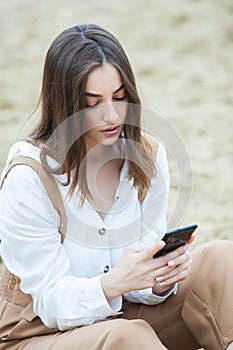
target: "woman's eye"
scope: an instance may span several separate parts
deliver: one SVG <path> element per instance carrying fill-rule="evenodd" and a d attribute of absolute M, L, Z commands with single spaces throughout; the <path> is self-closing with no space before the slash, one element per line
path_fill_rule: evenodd
<path fill-rule="evenodd" d="M 120 97 L 114 97 L 113 99 L 117 101 L 121 101 L 125 99 L 126 99 L 126 94 L 125 92 L 124 96 Z"/>
<path fill-rule="evenodd" d="M 96 102 L 98 103 L 92 104 L 87 104 L 86 102 L 86 108 L 91 109 L 92 109 L 98 106 L 101 102 L 101 101 Z M 127 95 L 126 93 L 121 97 L 113 97 L 113 100 L 116 101 L 121 101 L 125 99 L 126 99 Z"/>
<path fill-rule="evenodd" d="M 121 97 L 117 98 L 115 96 L 114 100 L 119 101 L 124 100 L 126 96 Z"/>

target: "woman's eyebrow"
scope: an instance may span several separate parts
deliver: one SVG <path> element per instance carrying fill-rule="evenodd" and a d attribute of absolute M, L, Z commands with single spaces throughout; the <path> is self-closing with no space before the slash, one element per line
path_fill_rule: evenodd
<path fill-rule="evenodd" d="M 102 95 L 89 92 L 85 92 L 86 97 L 87 96 L 96 97 L 102 97 Z M 118 92 L 124 88 L 124 84 L 123 84 L 113 92 L 113 94 Z"/>

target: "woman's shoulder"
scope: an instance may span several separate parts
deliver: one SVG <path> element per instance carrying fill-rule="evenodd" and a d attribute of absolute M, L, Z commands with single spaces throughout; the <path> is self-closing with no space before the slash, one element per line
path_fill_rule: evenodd
<path fill-rule="evenodd" d="M 152 135 L 148 133 L 145 133 L 144 137 L 150 146 L 151 147 L 152 155 L 154 162 L 156 162 L 160 160 L 162 156 L 163 159 L 166 155 L 166 150 L 164 146 L 157 138 Z"/>
<path fill-rule="evenodd" d="M 34 145 L 24 140 L 16 142 L 11 146 L 11 147 L 8 154 L 6 164 L 11 162 L 16 157 L 21 155 L 22 156 L 34 158 L 35 160 L 40 161 L 40 149 Z"/>
<path fill-rule="evenodd" d="M 7 183 L 11 182 L 19 184 L 23 184 L 31 182 L 32 183 L 39 177 L 32 168 L 28 166 L 23 164 L 12 167 L 8 175 L 7 173 L 12 161 L 16 158 L 20 156 L 29 157 L 34 159 L 40 163 L 40 153 L 39 149 L 29 143 L 25 141 L 18 141 L 12 145 L 9 151 L 6 162 L 5 166 L 2 172 L 1 181 L 5 180 Z M 9 180 L 11 181 L 6 181 L 6 179 Z"/>
<path fill-rule="evenodd" d="M 12 160 L 19 156 L 22 156 L 34 158 L 35 160 L 40 161 L 40 152 L 39 148 L 38 148 L 26 141 L 22 140 L 23 141 L 18 141 L 12 144 L 12 145 L 9 150 L 6 161 L 5 167 L 8 167 Z"/>
<path fill-rule="evenodd" d="M 6 191 L 11 188 L 17 188 L 17 193 L 34 192 L 39 190 L 40 192 L 45 193 L 48 185 L 51 180 L 45 176 L 45 171 L 41 168 L 35 163 L 41 163 L 40 156 L 40 148 L 26 141 L 18 141 L 12 145 L 9 151 L 6 163 L 1 175 L 0 183 L 2 187 Z M 12 161 L 16 160 L 21 156 L 27 158 L 31 158 L 37 162 L 25 162 L 21 158 L 19 164 L 11 166 Z M 66 179 L 66 175 L 62 174 L 58 175 L 54 175 L 54 178 L 58 180 L 58 187 L 62 187 L 61 182 L 64 182 Z M 57 167 L 57 162 L 50 158 L 49 159 L 49 163 L 53 166 Z"/>

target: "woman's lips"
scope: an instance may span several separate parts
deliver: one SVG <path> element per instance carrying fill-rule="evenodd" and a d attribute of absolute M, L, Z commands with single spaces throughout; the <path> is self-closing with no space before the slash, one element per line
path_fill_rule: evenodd
<path fill-rule="evenodd" d="M 121 126 L 117 126 L 113 128 L 108 128 L 104 130 L 101 130 L 102 133 L 107 137 L 111 137 L 115 136 L 119 133 L 120 127 Z"/>

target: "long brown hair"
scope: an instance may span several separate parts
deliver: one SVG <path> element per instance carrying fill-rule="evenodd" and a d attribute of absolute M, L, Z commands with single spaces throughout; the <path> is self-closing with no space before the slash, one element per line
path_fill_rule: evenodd
<path fill-rule="evenodd" d="M 133 140 L 142 146 L 136 150 L 131 143 L 127 143 L 127 157 L 129 161 L 129 179 L 133 179 L 133 185 L 139 189 L 139 201 L 143 199 L 150 187 L 152 177 L 155 171 L 154 162 L 151 155 L 151 148 L 141 132 L 141 104 L 131 66 L 127 57 L 119 41 L 108 31 L 94 24 L 75 26 L 67 29 L 55 38 L 48 51 L 45 62 L 41 95 L 41 101 L 42 105 L 41 118 L 29 136 L 36 142 L 45 143 L 50 139 L 57 128 L 69 118 L 85 109 L 85 88 L 88 76 L 91 71 L 107 62 L 115 66 L 120 72 L 127 95 L 129 105 L 124 128 L 124 135 L 125 139 Z M 49 170 L 55 173 L 66 173 L 67 179 L 64 185 L 70 184 L 70 196 L 78 185 L 83 198 L 92 198 L 86 182 L 85 166 L 79 166 L 85 160 L 86 150 L 82 128 L 81 118 L 76 117 L 76 127 L 67 127 L 59 136 L 57 143 L 53 140 L 53 144 L 49 143 L 42 149 L 41 158 L 44 166 L 48 168 L 47 157 L 48 153 L 56 158 L 57 153 L 64 151 L 67 145 L 71 139 L 75 140 L 66 153 L 59 168 L 55 170 Z M 79 137 L 74 137 L 74 130 L 79 130 Z M 75 167 L 75 172 L 71 183 L 71 171 Z"/>

